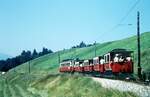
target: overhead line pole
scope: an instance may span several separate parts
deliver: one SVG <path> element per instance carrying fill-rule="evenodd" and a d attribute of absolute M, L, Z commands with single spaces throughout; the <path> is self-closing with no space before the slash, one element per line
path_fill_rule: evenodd
<path fill-rule="evenodd" d="M 96 40 L 95 42 L 95 51 L 94 49 L 95 56 L 96 58 Z"/>
<path fill-rule="evenodd" d="M 137 15 L 137 40 L 138 54 L 138 76 L 141 80 L 142 75 L 141 74 L 141 55 L 140 42 L 140 12 L 138 10 Z"/>
<path fill-rule="evenodd" d="M 74 58 L 76 61 L 77 57 L 76 52 L 76 48 L 74 48 Z"/>
<path fill-rule="evenodd" d="M 28 67 L 29 75 L 31 71 L 30 66 L 30 61 L 28 62 L 29 68 Z"/>
<path fill-rule="evenodd" d="M 60 51 L 58 51 L 58 62 L 60 65 Z"/>

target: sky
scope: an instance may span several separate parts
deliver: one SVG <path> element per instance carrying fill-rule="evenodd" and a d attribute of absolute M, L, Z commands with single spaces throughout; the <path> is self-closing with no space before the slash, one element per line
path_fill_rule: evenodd
<path fill-rule="evenodd" d="M 41 51 L 43 47 L 51 49 L 54 51 L 61 50 L 65 48 L 69 48 L 80 43 L 82 41 L 88 44 L 90 43 L 94 43 L 94 41 L 101 43 L 109 41 L 117 40 L 136 35 L 136 21 L 137 11 L 140 11 L 141 21 L 141 33 L 143 32 L 150 31 L 150 18 L 149 20 L 150 14 L 150 0 L 140 0 L 132 11 L 129 11 L 133 5 L 138 1 L 136 0 L 0 0 L 0 53 L 9 54 L 7 55 L 15 56 L 19 54 L 24 50 L 30 50 L 37 49 L 37 51 Z M 115 29 L 113 29 L 119 22 L 121 24 Z M 125 16 L 124 21 L 120 22 Z M 127 25 L 131 23 L 133 25 Z M 130 13 L 127 15 L 128 11 Z"/>

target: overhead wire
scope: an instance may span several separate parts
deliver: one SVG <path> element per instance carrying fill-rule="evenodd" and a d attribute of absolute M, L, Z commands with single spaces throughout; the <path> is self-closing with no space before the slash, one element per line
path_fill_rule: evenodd
<path fill-rule="evenodd" d="M 137 0 L 135 3 L 129 10 L 126 14 L 120 21 L 117 25 L 115 25 L 113 29 L 117 28 L 129 15 L 134 9 L 140 1 L 141 0 Z"/>
<path fill-rule="evenodd" d="M 113 27 L 107 31 L 102 33 L 101 36 L 101 40 L 103 37 L 102 36 L 105 34 L 111 32 L 109 31 L 113 31 L 117 29 L 123 21 L 127 20 L 126 19 L 132 11 L 133 11 L 140 1 L 141 0 L 137 0 L 129 10 L 126 14 L 119 22 L 120 23 L 118 23 Z M 95 40 L 94 41 L 98 40 L 99 39 L 99 35 L 98 38 Z M 103 41 L 102 39 L 101 41 Z"/>

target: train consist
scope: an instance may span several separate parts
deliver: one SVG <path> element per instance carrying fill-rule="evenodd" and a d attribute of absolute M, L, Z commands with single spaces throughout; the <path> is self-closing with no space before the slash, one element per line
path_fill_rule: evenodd
<path fill-rule="evenodd" d="M 59 71 L 64 73 L 65 72 L 72 73 L 76 72 L 86 74 L 90 74 L 95 76 L 98 75 L 100 76 L 113 75 L 117 76 L 121 74 L 127 75 L 131 75 L 133 72 L 133 60 L 132 55 L 133 51 L 129 51 L 125 49 L 115 49 L 107 53 L 102 56 L 99 56 L 95 57 L 92 59 L 81 60 L 77 59 L 76 60 L 72 59 L 67 59 L 60 62 L 60 66 Z"/>

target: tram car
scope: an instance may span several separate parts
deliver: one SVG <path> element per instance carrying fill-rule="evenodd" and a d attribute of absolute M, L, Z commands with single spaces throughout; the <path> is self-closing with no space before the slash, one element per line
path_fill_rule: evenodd
<path fill-rule="evenodd" d="M 113 73 L 133 73 L 133 61 L 131 55 L 133 52 L 134 51 L 128 51 L 125 49 L 115 49 L 111 51 L 104 55 L 104 66 L 105 72 L 110 71 Z"/>
<path fill-rule="evenodd" d="M 93 58 L 93 68 L 94 72 L 99 73 L 104 73 L 105 69 L 104 68 L 104 60 L 102 56 L 97 57 Z"/>
<path fill-rule="evenodd" d="M 77 60 L 70 59 L 64 60 L 60 63 L 60 72 L 77 72 L 91 74 L 107 74 L 108 72 L 112 74 L 118 74 L 122 73 L 127 74 L 132 74 L 133 72 L 133 64 L 132 55 L 133 51 L 129 51 L 125 49 L 115 49 L 107 53 L 102 56 L 98 56 L 93 58 L 94 59 Z"/>
<path fill-rule="evenodd" d="M 84 71 L 83 64 L 84 61 L 82 60 L 78 60 L 80 61 L 76 61 L 74 66 L 74 70 L 75 72 L 79 72 L 82 73 Z"/>
<path fill-rule="evenodd" d="M 91 73 L 93 70 L 93 60 L 91 59 L 87 59 L 89 60 L 84 60 L 83 64 L 83 68 L 85 69 L 83 69 L 85 73 Z"/>
<path fill-rule="evenodd" d="M 60 64 L 60 66 L 59 71 L 62 72 L 73 72 L 74 70 L 74 65 L 75 61 L 72 59 L 67 59 L 63 60 Z"/>

